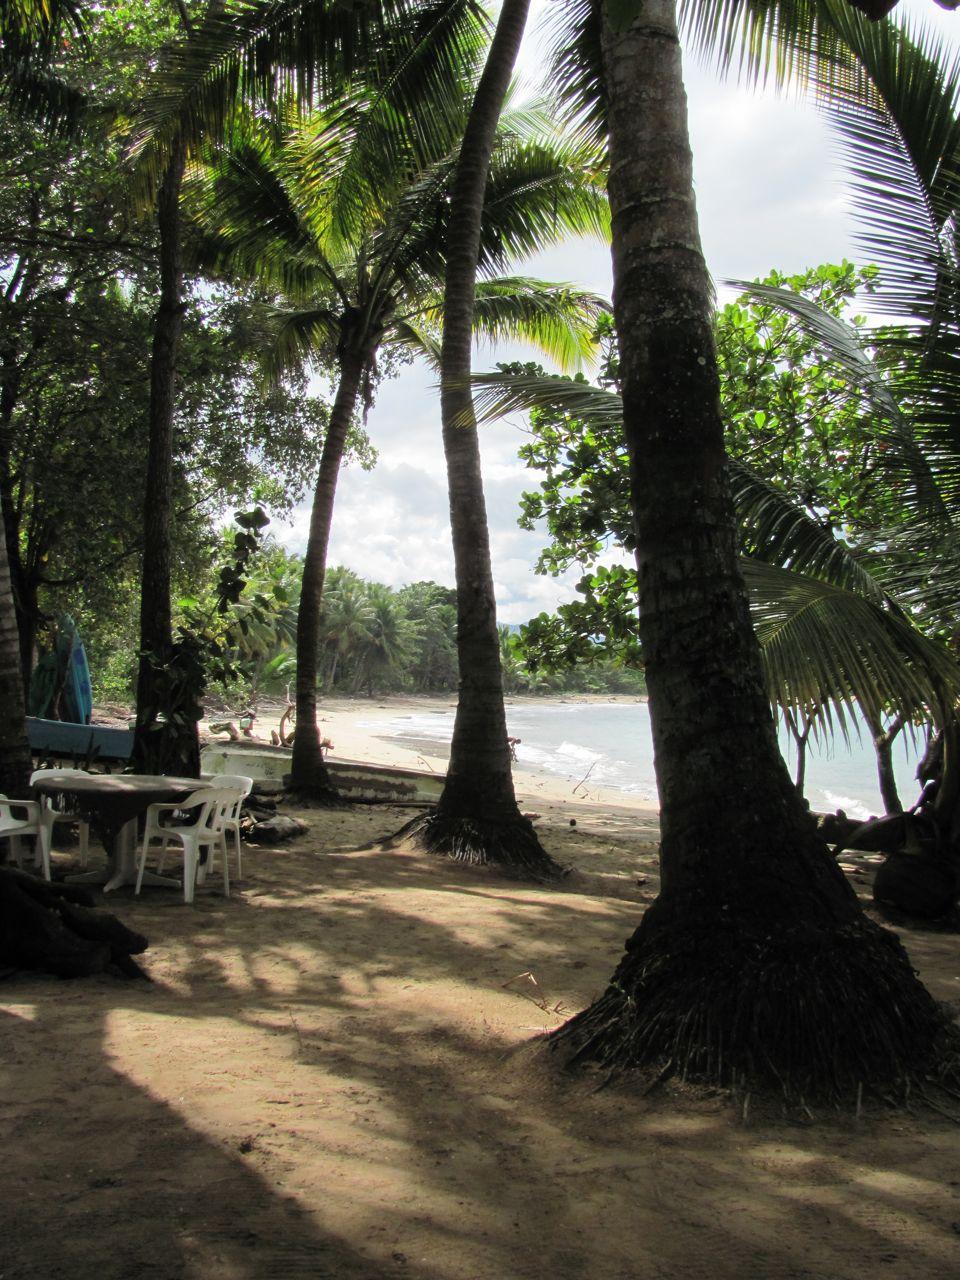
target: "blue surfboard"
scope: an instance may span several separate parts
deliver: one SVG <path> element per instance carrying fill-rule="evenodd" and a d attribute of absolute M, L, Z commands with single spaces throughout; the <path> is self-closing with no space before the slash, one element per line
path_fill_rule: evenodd
<path fill-rule="evenodd" d="M 89 669 L 84 647 L 73 621 L 67 614 L 60 619 L 61 633 L 69 644 L 69 651 L 63 689 L 63 702 L 64 710 L 73 723 L 89 724 L 92 713 L 92 692 Z"/>

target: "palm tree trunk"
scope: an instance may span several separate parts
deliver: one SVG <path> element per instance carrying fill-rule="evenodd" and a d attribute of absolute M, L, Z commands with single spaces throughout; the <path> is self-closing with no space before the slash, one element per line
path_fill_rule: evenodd
<path fill-rule="evenodd" d="M 176 391 L 177 358 L 183 319 L 183 276 L 180 199 L 187 149 L 178 136 L 159 192 L 158 215 L 161 287 L 152 345 L 148 451 L 143 514 L 143 556 L 140 619 L 140 653 L 137 690 L 137 713 L 133 759 L 140 769 L 147 772 L 169 772 L 190 776 L 199 774 L 199 749 L 196 724 L 190 726 L 169 715 L 162 724 L 157 718 L 170 708 L 164 707 L 164 670 L 175 658 L 172 634 L 170 529 L 171 525 L 173 434 Z"/>
<path fill-rule="evenodd" d="M 897 938 L 865 919 L 853 892 L 817 834 L 780 756 L 736 556 L 735 527 L 727 480 L 711 319 L 711 289 L 699 242 L 674 0 L 639 0 L 626 8 L 604 1 L 602 38 L 610 151 L 609 190 L 613 220 L 614 295 L 637 542 L 640 623 L 661 806 L 662 892 L 637 929 L 605 995 L 556 1034 L 570 1056 L 616 1067 L 639 1066 L 788 1095 L 856 1099 L 859 1085 L 889 1091 L 931 1067 L 947 1033 L 943 1015 L 916 978 Z"/>
<path fill-rule="evenodd" d="M 340 356 L 340 381 L 328 424 L 313 501 L 298 615 L 296 652 L 297 658 L 296 696 L 297 716 L 291 767 L 290 788 L 300 796 L 322 803 L 339 799 L 323 759 L 317 716 L 317 687 L 321 632 L 322 595 L 337 482 L 349 429 L 357 403 L 367 358 L 363 351 L 346 349 Z"/>
<path fill-rule="evenodd" d="M 493 862 L 538 878 L 554 878 L 561 870 L 543 850 L 530 822 L 520 815 L 513 786 L 504 705 L 493 579 L 478 441 L 472 396 L 469 386 L 475 286 L 484 194 L 497 125 L 524 31 L 530 0 L 504 0 L 486 64 L 477 88 L 459 156 L 448 224 L 443 339 L 441 357 L 441 406 L 457 589 L 459 692 L 447 778 L 437 809 L 404 829 L 429 850 L 473 863 Z"/>
<path fill-rule="evenodd" d="M 0 535 L 0 795 L 23 797 L 28 796 L 31 767 L 31 755 L 25 727 L 25 702 L 16 612 L 14 605 L 5 539 Z"/>

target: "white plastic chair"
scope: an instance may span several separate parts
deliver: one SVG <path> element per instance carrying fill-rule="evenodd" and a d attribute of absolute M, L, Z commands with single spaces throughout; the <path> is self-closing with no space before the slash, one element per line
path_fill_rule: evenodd
<path fill-rule="evenodd" d="M 89 848 L 89 823 L 78 816 L 58 810 L 55 806 L 53 797 L 44 795 L 40 799 L 41 819 L 41 830 L 40 837 L 46 852 L 48 861 L 52 847 L 54 826 L 57 822 L 66 823 L 76 823 L 79 829 L 80 851 L 80 865 L 86 868 Z M 85 773 L 85 770 L 63 769 L 41 769 L 33 772 L 30 779 L 31 786 L 41 779 L 52 776 L 72 772 Z"/>
<path fill-rule="evenodd" d="M 253 789 L 253 779 L 242 775 L 222 775 L 217 777 L 217 787 L 229 792 L 233 798 L 222 806 L 217 816 L 217 822 L 221 829 L 221 846 L 225 862 L 228 856 L 227 834 L 233 833 L 236 858 L 236 875 L 238 879 L 242 877 L 242 854 L 240 824 L 240 818 L 243 802 Z"/>
<path fill-rule="evenodd" d="M 217 824 L 218 809 L 232 798 L 232 793 L 215 788 L 204 787 L 192 793 L 184 799 L 173 803 L 155 804 L 148 807 L 139 860 L 135 893 L 140 894 L 149 846 L 152 841 L 160 841 L 160 859 L 175 841 L 182 847 L 184 859 L 183 886 L 185 902 L 192 903 L 198 876 L 201 852 L 206 848 L 208 861 L 211 862 L 221 842 L 221 832 Z M 163 821 L 164 817 L 175 818 L 193 810 L 197 811 L 196 822 L 189 824 Z M 224 895 L 229 897 L 229 871 L 225 857 L 223 868 Z"/>
<path fill-rule="evenodd" d="M 0 794 L 0 837 L 10 838 L 11 844 L 11 852 L 22 870 L 22 852 L 20 842 L 22 836 L 30 835 L 36 837 L 36 859 L 42 866 L 43 876 L 47 881 L 51 881 L 49 846 L 45 846 L 41 838 L 41 805 L 36 801 L 11 800 Z M 13 810 L 26 813 L 26 817 L 14 817 Z"/>

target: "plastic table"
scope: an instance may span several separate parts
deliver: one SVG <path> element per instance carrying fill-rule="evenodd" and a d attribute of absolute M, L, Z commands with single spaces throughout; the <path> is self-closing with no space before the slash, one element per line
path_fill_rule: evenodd
<path fill-rule="evenodd" d="M 153 803 L 172 803 L 185 799 L 194 791 L 212 785 L 199 779 L 156 775 L 89 774 L 78 771 L 68 771 L 38 780 L 33 789 L 40 795 L 63 795 L 72 797 L 76 809 L 96 830 L 108 854 L 108 869 L 68 876 L 69 883 L 102 884 L 104 892 L 136 882 L 137 819 Z M 146 872 L 143 884 L 167 887 L 180 887 L 179 879 Z"/>

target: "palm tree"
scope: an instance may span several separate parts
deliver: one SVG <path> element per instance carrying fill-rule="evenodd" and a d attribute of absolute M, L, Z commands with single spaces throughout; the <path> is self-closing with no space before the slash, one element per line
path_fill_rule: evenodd
<path fill-rule="evenodd" d="M 548 877 L 558 872 L 519 813 L 513 792 L 503 709 L 489 545 L 467 375 L 483 200 L 494 137 L 526 19 L 529 0 L 506 0 L 468 120 L 451 204 L 450 265 L 444 295 L 444 339 L 441 395 L 458 583 L 458 650 L 463 710 L 457 717 L 450 771 L 441 804 L 422 835 L 430 847 L 472 860 L 505 862 Z M 213 118 L 223 120 L 239 85 L 249 101 L 270 101 L 278 82 L 293 86 L 303 101 L 313 95 L 319 81 L 330 102 L 329 53 L 333 48 L 365 53 L 374 66 L 383 65 L 375 47 L 396 26 L 408 36 L 406 55 L 379 82 L 402 113 L 420 97 L 425 78 L 440 89 L 463 83 L 457 77 L 463 44 L 475 50 L 472 0 L 429 0 L 411 13 L 405 0 L 393 0 L 372 10 L 306 1 L 278 8 L 267 0 L 252 0 L 233 22 L 212 14 L 169 70 L 167 100 L 157 100 L 147 125 L 145 146 L 161 148 L 184 119 L 193 119 L 195 132 Z M 430 139 L 432 118 L 419 118 L 417 146 Z M 316 754 L 308 762 L 315 771 L 322 763 Z"/>
<path fill-rule="evenodd" d="M 918 981 L 897 938 L 867 920 L 800 801 L 779 754 L 736 552 L 735 523 L 725 457 L 711 319 L 711 289 L 699 245 L 679 45 L 673 0 L 640 0 L 625 13 L 605 2 L 601 21 L 603 111 L 609 143 L 615 303 L 637 548 L 640 618 L 661 807 L 662 892 L 636 931 L 606 993 L 553 1037 L 571 1059 L 656 1069 L 777 1090 L 786 1096 L 854 1097 L 863 1086 L 888 1090 L 934 1069 L 948 1034 L 945 1016 Z"/>
<path fill-rule="evenodd" d="M 494 863 L 517 873 L 543 879 L 556 878 L 562 870 L 542 847 L 530 821 L 521 815 L 514 791 L 505 713 L 493 579 L 476 422 L 470 387 L 472 330 L 478 264 L 481 252 L 484 198 L 498 124 L 527 20 L 530 0 L 504 0 L 464 133 L 451 200 L 451 214 L 447 230 L 441 365 L 441 409 L 457 587 L 459 692 L 448 769 L 438 807 L 403 830 L 429 851 L 477 864 Z"/>
<path fill-rule="evenodd" d="M 63 133 L 74 130 L 80 123 L 85 105 L 84 93 L 51 70 L 57 58 L 59 40 L 66 34 L 75 40 L 84 40 L 84 5 L 73 0 L 6 0 L 0 9 L 0 100 L 20 115 L 33 119 L 51 131 Z"/>
<path fill-rule="evenodd" d="M 311 101 L 319 87 L 327 98 L 350 100 L 358 82 L 366 81 L 383 112 L 393 112 L 399 133 L 403 133 L 400 115 L 436 77 L 458 75 L 477 24 L 470 2 L 443 0 L 423 5 L 426 19 L 419 18 L 417 1 L 396 0 L 376 14 L 347 11 L 335 3 L 305 3 L 310 30 L 307 37 L 293 5 L 279 18 L 272 3 L 252 4 L 235 11 L 215 1 L 194 25 L 183 6 L 178 7 L 186 39 L 167 48 L 149 90 L 129 148 L 138 161 L 137 186 L 157 207 L 160 242 L 161 291 L 151 364 L 150 440 L 144 503 L 144 549 L 135 756 L 142 766 L 190 774 L 199 771 L 199 748 L 195 725 L 178 726 L 180 717 L 163 716 L 164 670 L 179 661 L 179 647 L 173 644 L 170 596 L 169 528 L 173 409 L 183 281 L 180 196 L 187 155 L 207 139 L 223 132 L 226 120 L 242 102 L 261 101 L 265 90 L 272 99 L 291 53 L 289 21 L 295 30 L 293 79 L 301 105 Z M 309 731 L 315 717 L 301 717 L 297 756 L 313 764 L 320 792 L 329 793 L 315 732 Z M 347 414 L 348 385 L 330 423 L 335 436 Z M 319 599 L 308 587 L 301 603 L 308 619 L 316 619 Z M 314 570 L 320 531 L 316 530 L 313 561 L 308 547 L 308 570 Z M 320 483 L 330 485 L 329 469 L 321 467 Z M 293 772 L 300 777 L 308 766 L 301 764 Z"/>
<path fill-rule="evenodd" d="M 441 305 L 438 286 L 444 270 L 443 242 L 453 214 L 447 197 L 462 128 L 463 96 L 452 104 L 447 90 L 446 102 L 428 101 L 437 155 L 428 164 L 395 133 L 394 112 L 376 95 L 365 103 L 355 94 L 348 111 L 316 113 L 294 127 L 278 149 L 266 129 L 247 122 L 238 128 L 231 147 L 197 180 L 196 219 L 208 232 L 208 257 L 223 268 L 249 272 L 303 300 L 301 307 L 282 316 L 276 362 L 333 359 L 339 382 L 324 442 L 311 515 L 298 623 L 297 728 L 291 772 L 292 787 L 302 795 L 321 801 L 333 791 L 322 756 L 316 718 L 317 657 L 321 622 L 323 585 L 336 485 L 348 432 L 359 405 L 368 403 L 379 351 L 397 344 L 436 358 Z M 473 327 L 481 333 L 524 335 L 561 360 L 577 360 L 589 347 L 589 326 L 600 300 L 570 288 L 495 274 L 515 252 L 549 242 L 568 229 L 603 229 L 605 205 L 582 146 L 552 135 L 541 113 L 529 108 L 505 120 L 487 187 L 481 265 L 485 275 Z M 441 133 L 439 119 L 447 111 L 446 134 Z"/>
<path fill-rule="evenodd" d="M 373 613 L 364 583 L 348 569 L 333 569 L 330 574 L 324 597 L 324 605 L 321 622 L 321 650 L 329 655 L 330 663 L 323 682 L 332 690 L 344 665 L 354 659 L 368 642 L 373 621 Z"/>
<path fill-rule="evenodd" d="M 358 647 L 354 682 L 357 689 L 364 687 L 371 697 L 377 678 L 384 679 L 407 666 L 417 635 L 417 627 L 403 617 L 396 595 L 387 587 L 377 583 L 367 585 L 366 596 L 369 613 L 367 633 Z"/>

